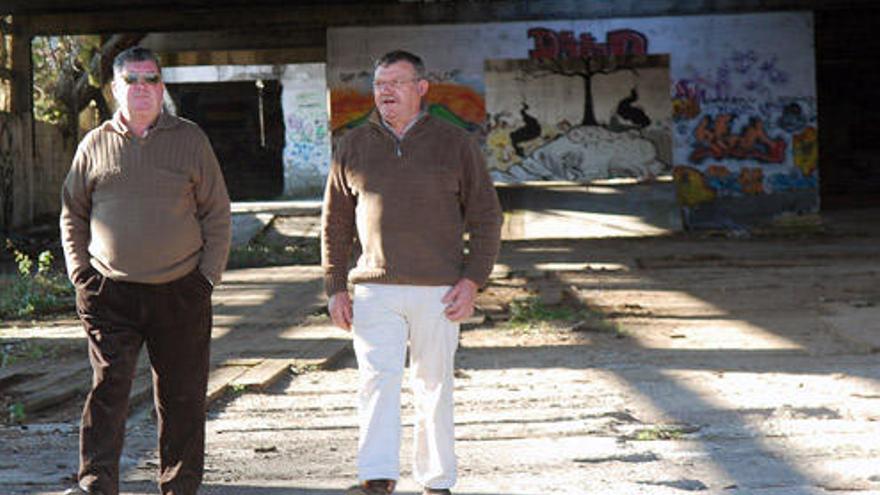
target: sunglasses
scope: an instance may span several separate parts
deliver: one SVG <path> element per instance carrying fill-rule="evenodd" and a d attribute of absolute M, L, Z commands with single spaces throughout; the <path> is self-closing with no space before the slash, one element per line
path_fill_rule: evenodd
<path fill-rule="evenodd" d="M 138 83 L 153 85 L 157 84 L 161 82 L 161 77 L 158 73 L 135 74 L 127 73 L 122 76 L 122 79 L 126 84 L 131 85 Z"/>

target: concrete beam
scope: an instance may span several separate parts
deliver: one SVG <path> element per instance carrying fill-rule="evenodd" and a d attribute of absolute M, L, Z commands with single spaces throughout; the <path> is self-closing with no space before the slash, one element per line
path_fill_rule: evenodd
<path fill-rule="evenodd" d="M 326 39 L 326 29 L 322 27 L 316 27 L 308 29 L 296 28 L 285 26 L 271 26 L 257 32 L 243 29 L 228 29 L 217 31 L 188 31 L 151 33 L 144 37 L 140 44 L 159 52 L 215 51 L 248 49 L 254 50 L 287 49 L 297 47 L 307 47 L 324 46 Z"/>
<path fill-rule="evenodd" d="M 150 32 L 236 29 L 255 33 L 272 26 L 284 26 L 289 29 L 312 29 L 333 26 L 354 26 L 485 22 L 686 15 L 783 10 L 833 10 L 857 8 L 880 8 L 875 0 L 619 0 L 612 2 L 605 0 L 507 0 L 476 2 L 441 1 L 435 2 L 379 2 L 355 1 L 300 5 L 279 1 L 264 1 L 257 3 L 242 1 L 212 2 L 192 0 L 172 3 L 137 1 L 124 2 L 65 0 L 7 0 L 0 9 L 13 13 L 28 13 L 34 18 L 35 34 L 80 34 L 117 32 L 122 26 L 127 31 Z"/>
<path fill-rule="evenodd" d="M 157 50 L 163 65 L 167 67 L 198 65 L 269 65 L 311 63 L 322 63 L 326 61 L 326 51 L 323 46 L 298 48 L 265 50 L 233 50 L 162 52 Z"/>

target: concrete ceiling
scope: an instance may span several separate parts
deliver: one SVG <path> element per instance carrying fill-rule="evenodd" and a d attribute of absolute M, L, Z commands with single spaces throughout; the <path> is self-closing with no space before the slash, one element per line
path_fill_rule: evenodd
<path fill-rule="evenodd" d="M 831 10 L 851 8 L 877 8 L 877 0 L 547 0 L 324 0 L 320 1 L 250 0 L 4 0 L 0 6 L 0 13 L 31 17 L 30 30 L 36 34 L 61 34 L 133 32 L 190 31 L 236 29 L 257 32 L 267 26 L 301 27 L 311 29 L 334 26 L 443 23 L 624 17 L 701 14 L 775 10 Z"/>
<path fill-rule="evenodd" d="M 880 3 L 876 0 L 486 0 L 325 0 L 318 1 L 262 0 L 4 0 L 0 4 L 0 14 L 11 13 L 18 31 L 30 35 L 138 33 L 147 35 L 146 44 L 160 53 L 172 65 L 207 64 L 245 64 L 318 62 L 325 61 L 326 28 L 336 26 L 400 25 L 659 16 L 709 14 L 783 10 L 833 10 L 853 8 L 876 9 Z"/>

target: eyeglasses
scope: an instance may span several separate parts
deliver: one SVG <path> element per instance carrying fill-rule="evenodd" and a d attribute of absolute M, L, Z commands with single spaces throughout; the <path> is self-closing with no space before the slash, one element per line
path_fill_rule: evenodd
<path fill-rule="evenodd" d="M 153 85 L 157 84 L 161 82 L 161 75 L 156 73 L 145 73 L 139 74 L 127 73 L 122 76 L 122 79 L 126 84 L 131 85 L 138 83 Z"/>
<path fill-rule="evenodd" d="M 414 79 L 402 80 L 376 81 L 374 81 L 372 85 L 375 90 L 381 90 L 385 88 L 396 90 L 404 85 L 412 82 L 416 82 L 420 80 L 419 78 L 412 78 Z"/>

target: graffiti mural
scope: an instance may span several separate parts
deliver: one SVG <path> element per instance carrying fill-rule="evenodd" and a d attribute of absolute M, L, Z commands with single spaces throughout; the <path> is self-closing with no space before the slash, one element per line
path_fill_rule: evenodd
<path fill-rule="evenodd" d="M 372 107 L 370 69 L 373 58 L 392 49 L 407 49 L 422 56 L 431 72 L 431 111 L 474 131 L 482 140 L 495 180 L 507 182 L 615 177 L 648 178 L 656 174 L 673 174 L 685 223 L 732 225 L 727 216 L 740 215 L 746 220 L 771 218 L 785 211 L 815 211 L 818 205 L 818 136 L 813 21 L 811 12 L 768 12 L 745 14 L 614 19 L 556 20 L 450 25 L 344 27 L 327 29 L 328 79 L 332 102 L 331 127 L 334 136 L 362 120 Z M 626 66 L 631 60 L 647 60 L 659 56 L 667 57 L 665 64 Z"/>
<path fill-rule="evenodd" d="M 674 83 L 672 95 L 677 151 L 675 180 L 679 198 L 688 219 L 708 207 L 711 212 L 719 201 L 748 197 L 759 199 L 773 194 L 799 194 L 799 211 L 818 208 L 818 154 L 816 134 L 817 114 L 814 92 L 796 96 L 791 95 L 805 92 L 793 88 L 797 80 L 784 67 L 784 56 L 771 50 L 742 49 L 734 51 L 703 72 L 694 69 Z M 728 225 L 730 220 L 710 219 L 701 223 Z"/>
<path fill-rule="evenodd" d="M 646 55 L 648 51 L 648 39 L 643 33 L 630 29 L 623 29 L 611 31 L 606 34 L 607 43 L 597 43 L 595 37 L 590 33 L 582 33 L 576 39 L 573 31 L 566 30 L 558 31 L 541 27 L 528 29 L 528 37 L 534 40 L 534 47 L 529 52 L 529 57 L 533 59 L 551 59 L 556 60 L 565 58 L 570 59 L 632 55 Z"/>
<path fill-rule="evenodd" d="M 429 90 L 425 100 L 427 113 L 443 119 L 472 132 L 479 132 L 486 117 L 485 100 L 479 89 L 460 79 L 458 71 L 438 72 L 430 72 L 427 77 L 430 83 Z M 373 73 L 361 71 L 362 72 L 341 74 L 345 83 L 331 88 L 330 96 L 331 112 L 331 125 L 334 140 L 340 137 L 344 132 L 365 122 L 374 106 L 371 82 Z"/>
<path fill-rule="evenodd" d="M 675 82 L 672 94 L 676 141 L 678 145 L 676 180 L 680 200 L 685 207 L 692 207 L 726 198 L 804 191 L 818 192 L 817 162 L 818 158 L 816 131 L 817 117 L 815 96 L 796 97 L 782 96 L 790 93 L 791 76 L 779 66 L 780 56 L 772 53 L 762 54 L 754 50 L 734 52 L 705 74 L 696 73 Z M 699 194 L 695 183 L 709 188 L 713 194 Z"/>
<path fill-rule="evenodd" d="M 651 178 L 671 170 L 671 107 L 669 98 L 668 56 L 646 56 L 596 57 L 585 59 L 490 60 L 485 63 L 488 118 L 486 144 L 489 166 L 496 180 L 506 182 L 541 180 L 562 180 L 581 181 L 618 177 Z"/>
<path fill-rule="evenodd" d="M 735 123 L 736 115 L 730 114 L 723 114 L 715 116 L 704 115 L 694 132 L 694 148 L 689 158 L 692 163 L 699 163 L 708 158 L 712 158 L 716 160 L 727 158 L 741 160 L 755 160 L 768 163 L 783 163 L 786 145 L 785 140 L 780 138 L 772 139 L 767 135 L 762 121 L 756 117 L 751 117 L 743 128 L 737 132 L 732 129 Z"/>
<path fill-rule="evenodd" d="M 281 95 L 285 111 L 285 146 L 283 150 L 284 174 L 284 194 L 295 196 L 315 196 L 320 194 L 330 161 L 330 145 L 327 125 L 326 96 L 323 90 L 291 87 Z"/>

